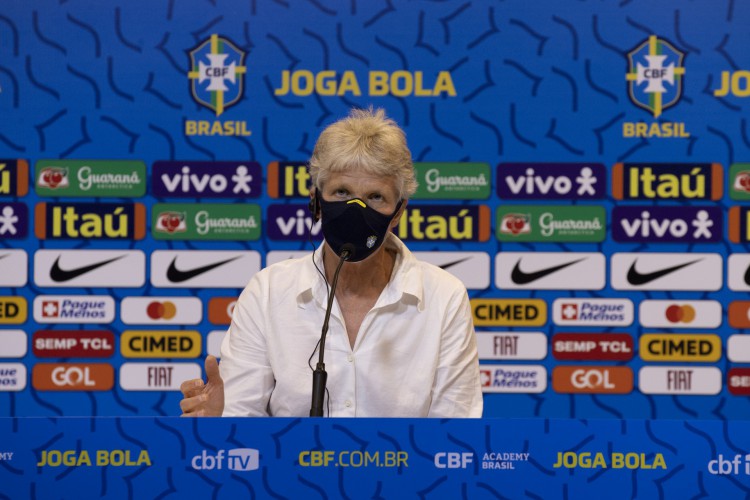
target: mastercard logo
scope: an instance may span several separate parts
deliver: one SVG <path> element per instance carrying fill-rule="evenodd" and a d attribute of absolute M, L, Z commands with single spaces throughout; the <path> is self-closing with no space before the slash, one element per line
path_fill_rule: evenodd
<path fill-rule="evenodd" d="M 169 301 L 154 301 L 149 303 L 146 309 L 147 315 L 154 320 L 162 319 L 167 320 L 174 318 L 177 312 L 177 308 L 173 302 Z"/>
<path fill-rule="evenodd" d="M 666 319 L 672 323 L 691 323 L 695 318 L 696 312 L 693 306 L 689 305 L 670 305 L 665 312 Z"/>

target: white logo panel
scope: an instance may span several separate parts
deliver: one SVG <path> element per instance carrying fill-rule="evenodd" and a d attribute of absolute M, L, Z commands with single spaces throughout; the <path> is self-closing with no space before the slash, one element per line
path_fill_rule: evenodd
<path fill-rule="evenodd" d="M 113 287 L 136 288 L 145 285 L 145 254 L 139 250 L 38 250 L 34 255 L 34 281 L 38 286 L 47 287 Z"/>
<path fill-rule="evenodd" d="M 611 286 L 617 290 L 680 290 L 713 291 L 719 290 L 722 286 L 723 278 L 722 274 L 723 262 L 722 258 L 719 254 L 707 253 L 616 253 L 612 255 L 611 272 Z"/>
<path fill-rule="evenodd" d="M 494 360 L 541 360 L 547 356 L 547 337 L 543 333 L 533 332 L 476 332 L 479 359 Z"/>
<path fill-rule="evenodd" d="M 111 296 L 99 295 L 42 295 L 34 298 L 33 307 L 34 320 L 38 323 L 45 324 L 104 324 L 113 322 L 115 315 L 115 301 Z"/>
<path fill-rule="evenodd" d="M 599 290 L 604 288 L 606 279 L 606 260 L 603 254 L 597 253 L 571 252 L 536 252 L 532 253 L 506 252 L 501 252 L 496 255 L 495 263 L 496 271 L 496 286 L 502 289 L 571 290 Z"/>
<path fill-rule="evenodd" d="M 27 370 L 25 365 L 20 363 L 0 363 L 0 392 L 16 392 L 24 390 L 27 384 Z"/>
<path fill-rule="evenodd" d="M 21 287 L 26 285 L 28 280 L 28 256 L 26 252 L 22 250 L 0 250 L 0 286 L 15 287 Z"/>
<path fill-rule="evenodd" d="M 225 336 L 226 336 L 227 330 L 216 330 L 209 332 L 206 342 L 206 350 L 208 355 L 213 355 L 218 358 L 220 358 L 221 350 L 221 346 Z"/>
<path fill-rule="evenodd" d="M 481 290 L 490 287 L 490 255 L 484 252 L 413 252 L 413 255 L 419 260 L 438 266 L 461 280 L 467 289 Z"/>
<path fill-rule="evenodd" d="M 718 367 L 702 367 L 676 366 L 672 367 L 652 366 L 641 367 L 638 375 L 640 391 L 646 394 L 691 395 L 716 395 L 722 390 L 722 374 Z"/>
<path fill-rule="evenodd" d="M 285 260 L 301 258 L 306 257 L 312 260 L 312 250 L 274 250 L 276 251 L 271 251 L 266 254 L 266 268 L 272 265 Z"/>
<path fill-rule="evenodd" d="M 22 330 L 0 330 L 0 358 L 22 358 L 27 354 L 28 348 L 28 341 L 27 334 Z"/>
<path fill-rule="evenodd" d="M 120 387 L 127 391 L 179 391 L 182 382 L 202 377 L 200 364 L 194 363 L 124 363 L 120 368 L 119 373 Z"/>
<path fill-rule="evenodd" d="M 202 317 L 202 309 L 203 305 L 200 299 L 196 297 L 127 297 L 121 301 L 121 316 L 123 323 L 131 325 L 155 325 L 159 324 L 190 325 L 200 324 Z"/>
<path fill-rule="evenodd" d="M 260 270 L 260 254 L 256 251 L 171 251 L 162 250 L 151 253 L 151 284 L 157 287 L 172 288 L 244 288 L 252 276 Z"/>
<path fill-rule="evenodd" d="M 628 299 L 592 299 L 560 298 L 553 301 L 553 320 L 556 325 L 569 326 L 628 326 L 633 323 L 634 315 L 634 307 L 632 301 Z"/>
<path fill-rule="evenodd" d="M 639 306 L 639 316 L 641 325 L 650 328 L 717 328 L 721 325 L 722 317 L 722 308 L 720 302 L 713 300 L 684 301 L 672 300 L 643 300 Z"/>
<path fill-rule="evenodd" d="M 750 335 L 744 334 L 736 334 L 730 336 L 727 341 L 727 357 L 731 362 L 740 363 L 750 363 Z"/>
<path fill-rule="evenodd" d="M 750 291 L 750 254 L 730 254 L 727 260 L 727 283 L 730 290 L 737 291 Z"/>
<path fill-rule="evenodd" d="M 480 381 L 483 393 L 540 393 L 545 391 L 547 387 L 547 372 L 545 367 L 540 365 L 484 365 L 480 364 Z"/>

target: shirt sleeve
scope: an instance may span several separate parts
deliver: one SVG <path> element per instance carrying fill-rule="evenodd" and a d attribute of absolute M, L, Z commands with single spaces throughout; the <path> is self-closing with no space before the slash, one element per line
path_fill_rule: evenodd
<path fill-rule="evenodd" d="M 452 418 L 478 418 L 482 417 L 483 403 L 480 381 L 477 345 L 468 295 L 464 289 L 456 294 L 447 308 L 442 334 L 439 359 L 432 392 L 432 400 L 428 415 L 429 417 Z"/>
<path fill-rule="evenodd" d="M 235 306 L 230 327 L 222 343 L 221 350 L 220 372 L 224 382 L 225 402 L 223 416 L 269 416 L 268 403 L 275 384 L 272 370 L 267 353 L 267 345 L 264 333 L 264 318 L 267 310 L 261 302 L 267 295 L 263 293 L 261 279 L 256 275 L 242 292 Z"/>

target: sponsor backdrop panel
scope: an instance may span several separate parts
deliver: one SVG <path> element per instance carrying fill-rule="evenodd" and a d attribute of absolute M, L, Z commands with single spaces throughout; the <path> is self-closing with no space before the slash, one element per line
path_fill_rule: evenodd
<path fill-rule="evenodd" d="M 750 435 L 744 422 L 722 422 L 717 420 L 521 419 L 424 420 L 404 419 L 338 419 L 334 422 L 293 419 L 212 419 L 199 422 L 175 417 L 130 418 L 0 419 L 0 431 L 5 436 L 0 451 L 0 489 L 8 498 L 57 497 L 61 491 L 77 491 L 88 497 L 123 498 L 154 498 L 166 493 L 176 498 L 245 497 L 264 498 L 307 498 L 311 490 L 337 498 L 418 498 L 426 495 L 433 498 L 696 498 L 746 498 L 750 461 L 736 444 L 747 443 Z"/>
<path fill-rule="evenodd" d="M 382 106 L 406 131 L 421 186 L 395 230 L 421 258 L 459 277 L 468 288 L 479 338 L 486 417 L 746 419 L 750 374 L 748 347 L 750 272 L 750 146 L 747 129 L 750 65 L 745 49 L 750 7 L 741 2 L 701 0 L 690 2 L 555 1 L 337 2 L 154 2 L 117 0 L 84 5 L 74 2 L 15 2 L 4 7 L 0 28 L 0 344 L 0 416 L 154 416 L 178 414 L 179 379 L 199 373 L 206 353 L 217 353 L 240 288 L 262 267 L 283 259 L 304 256 L 321 240 L 320 224 L 309 229 L 307 161 L 320 131 L 352 106 Z"/>

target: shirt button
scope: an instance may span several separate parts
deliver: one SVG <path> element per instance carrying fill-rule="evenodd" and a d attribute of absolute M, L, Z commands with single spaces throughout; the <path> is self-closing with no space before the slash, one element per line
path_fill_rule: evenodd
<path fill-rule="evenodd" d="M 347 356 L 347 359 L 349 362 L 353 362 L 354 357 L 351 354 Z"/>
<path fill-rule="evenodd" d="M 346 400 L 348 401 L 345 401 L 345 406 L 348 408 L 352 406 L 352 402 L 350 400 Z"/>

